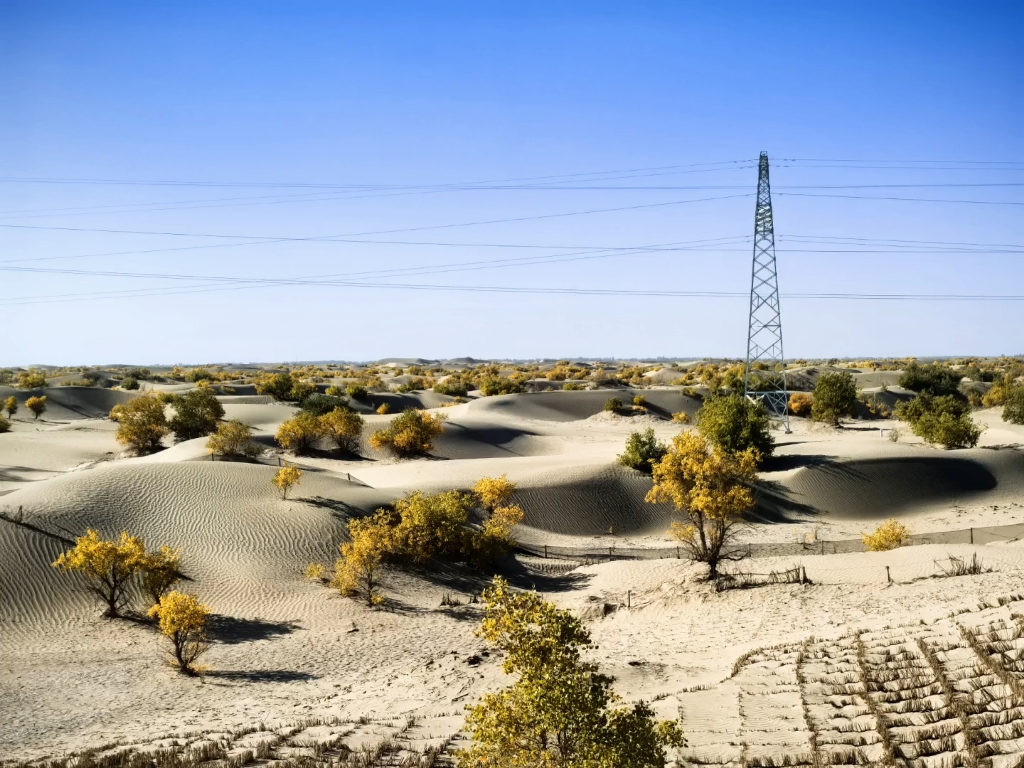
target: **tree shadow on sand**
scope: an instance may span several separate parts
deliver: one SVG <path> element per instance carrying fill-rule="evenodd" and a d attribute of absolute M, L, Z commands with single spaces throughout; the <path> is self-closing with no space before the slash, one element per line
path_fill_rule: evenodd
<path fill-rule="evenodd" d="M 208 623 L 209 640 L 218 643 L 231 645 L 254 641 L 274 639 L 281 636 L 290 634 L 302 627 L 298 623 L 289 621 L 277 622 L 254 618 L 249 619 L 218 614 L 211 614 Z"/>
<path fill-rule="evenodd" d="M 318 679 L 319 675 L 291 670 L 213 670 L 205 673 L 203 677 L 219 680 L 259 683 L 273 683 L 304 682 Z"/>

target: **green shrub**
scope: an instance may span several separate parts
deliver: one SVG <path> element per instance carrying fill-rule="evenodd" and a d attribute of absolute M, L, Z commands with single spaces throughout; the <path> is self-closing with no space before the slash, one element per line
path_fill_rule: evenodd
<path fill-rule="evenodd" d="M 289 373 L 277 373 L 275 374 L 261 374 L 256 378 L 255 385 L 256 392 L 259 394 L 267 394 L 271 396 L 276 400 L 285 401 L 290 399 L 294 382 Z"/>
<path fill-rule="evenodd" d="M 287 399 L 296 402 L 301 402 L 316 392 L 316 386 L 307 381 L 294 381 L 292 388 Z"/>
<path fill-rule="evenodd" d="M 959 394 L 959 383 L 963 377 L 961 373 L 954 371 L 947 366 L 937 363 L 922 366 L 912 362 L 898 380 L 899 386 L 918 393 L 925 392 L 934 396 Z"/>
<path fill-rule="evenodd" d="M 774 449 L 774 439 L 770 431 L 771 426 L 769 416 L 763 404 L 751 400 L 738 393 L 726 396 L 712 397 L 707 400 L 697 414 L 697 426 L 700 434 L 713 444 L 730 453 L 738 453 L 750 448 L 756 449 L 762 459 L 770 457 Z"/>
<path fill-rule="evenodd" d="M 1016 384 L 1008 389 L 1004 402 L 1002 417 L 1003 421 L 1019 425 L 1024 425 L 1024 384 Z"/>
<path fill-rule="evenodd" d="M 895 410 L 897 418 L 909 422 L 913 433 L 931 443 L 940 444 L 947 448 L 963 448 L 976 446 L 982 430 L 970 417 L 970 404 L 960 396 L 950 395 L 935 397 L 925 391 L 912 401 L 900 403 Z"/>
<path fill-rule="evenodd" d="M 184 377 L 186 382 L 196 383 L 200 381 L 210 381 L 214 380 L 214 375 L 209 370 L 202 368 L 193 368 L 186 373 Z"/>
<path fill-rule="evenodd" d="M 619 464 L 650 474 L 654 464 L 661 460 L 667 452 L 667 447 L 658 441 L 652 428 L 649 428 L 642 433 L 634 432 L 627 438 L 625 450 L 617 459 Z"/>
<path fill-rule="evenodd" d="M 328 394 L 313 393 L 307 396 L 301 403 L 301 409 L 316 416 L 322 416 L 340 408 L 344 409 L 348 408 L 348 402 L 345 398 Z"/>
<path fill-rule="evenodd" d="M 565 391 L 578 391 L 584 389 L 583 385 L 575 382 L 566 382 L 561 388 Z"/>
<path fill-rule="evenodd" d="M 133 377 L 126 377 L 121 380 L 120 387 L 125 390 L 138 390 L 140 385 L 137 379 Z"/>
<path fill-rule="evenodd" d="M 348 385 L 345 391 L 349 398 L 360 401 L 365 400 L 368 396 L 368 391 L 366 387 L 360 384 L 353 383 Z"/>
<path fill-rule="evenodd" d="M 197 438 L 212 434 L 217 430 L 218 423 L 225 413 L 214 392 L 209 387 L 200 387 L 180 395 L 176 395 L 172 401 L 175 413 L 167 424 L 178 442 Z"/>
<path fill-rule="evenodd" d="M 857 393 L 855 381 L 848 371 L 839 372 L 824 372 L 819 376 L 814 389 L 811 411 L 813 420 L 826 423 L 838 427 L 842 416 L 854 416 L 856 412 Z"/>
<path fill-rule="evenodd" d="M 618 412 L 624 407 L 624 403 L 620 398 L 614 397 L 606 400 L 603 410 L 607 412 Z"/>

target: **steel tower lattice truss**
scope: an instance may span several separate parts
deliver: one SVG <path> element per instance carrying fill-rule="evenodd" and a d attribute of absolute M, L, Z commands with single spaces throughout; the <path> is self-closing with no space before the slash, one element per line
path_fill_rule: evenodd
<path fill-rule="evenodd" d="M 772 418 L 782 423 L 785 430 L 789 432 L 788 402 L 783 351 L 781 319 L 774 240 L 773 218 L 770 192 L 768 155 L 761 151 L 759 163 L 748 334 L 744 387 L 746 397 L 762 402 Z"/>

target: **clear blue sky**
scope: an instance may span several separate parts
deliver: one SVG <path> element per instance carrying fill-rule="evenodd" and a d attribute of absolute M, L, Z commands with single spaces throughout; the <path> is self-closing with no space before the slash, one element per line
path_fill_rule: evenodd
<path fill-rule="evenodd" d="M 394 284 L 744 293 L 748 289 L 757 153 L 770 152 L 782 293 L 1024 294 L 1024 206 L 803 196 L 815 194 L 1024 203 L 1024 103 L 1024 7 L 1019 3 L 256 3 L 2 3 L 0 9 L 0 225 L 0 249 L 0 365 L 360 359 L 390 356 L 741 356 L 746 340 L 746 299 L 405 290 Z M 786 356 L 1017 354 L 1024 352 L 1024 303 L 823 300 L 783 296 Z M 219 283 L 198 278 L 294 279 L 324 276 L 383 287 Z M 713 240 L 697 251 L 592 251 Z M 999 246 L 902 245 L 899 252 L 884 239 Z M 482 190 L 478 182 L 559 177 L 506 183 Z M 362 242 L 303 240 L 340 235 Z"/>

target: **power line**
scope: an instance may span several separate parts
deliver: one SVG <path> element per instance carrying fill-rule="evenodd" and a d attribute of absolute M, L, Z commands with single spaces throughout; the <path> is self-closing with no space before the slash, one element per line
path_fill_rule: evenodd
<path fill-rule="evenodd" d="M 865 196 L 830 194 L 779 192 L 779 195 L 802 197 L 851 199 L 893 201 L 931 202 L 936 203 L 955 203 L 985 205 L 1012 205 L 1019 206 L 1024 205 L 1024 201 L 986 201 L 957 199 L 915 198 L 888 196 Z"/>

